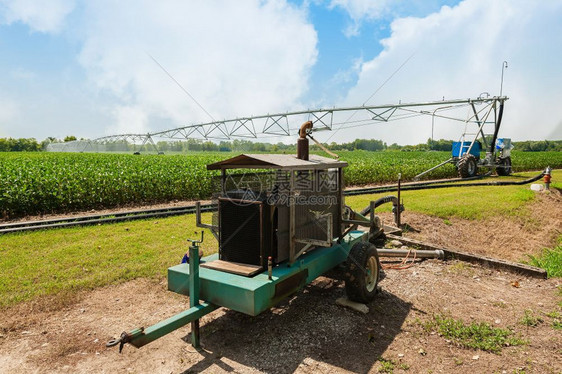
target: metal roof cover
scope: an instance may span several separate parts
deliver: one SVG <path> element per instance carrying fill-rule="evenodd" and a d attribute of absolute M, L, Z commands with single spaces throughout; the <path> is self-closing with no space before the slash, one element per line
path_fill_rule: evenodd
<path fill-rule="evenodd" d="M 348 166 L 347 162 L 337 160 L 312 154 L 309 156 L 309 160 L 302 160 L 297 158 L 296 155 L 276 154 L 241 154 L 241 155 L 222 161 L 207 165 L 208 170 L 244 168 L 261 169 L 275 169 L 288 170 L 295 169 L 310 170 L 317 169 L 340 168 Z"/>

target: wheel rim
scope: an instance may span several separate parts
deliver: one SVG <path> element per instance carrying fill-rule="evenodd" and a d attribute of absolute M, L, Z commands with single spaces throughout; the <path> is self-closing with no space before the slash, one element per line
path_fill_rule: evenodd
<path fill-rule="evenodd" d="M 367 262 L 366 271 L 366 288 L 368 292 L 372 292 L 375 288 L 377 283 L 378 273 L 378 266 L 375 256 L 370 256 Z"/>
<path fill-rule="evenodd" d="M 476 165 L 475 164 L 472 160 L 469 160 L 467 164 L 467 170 L 469 175 L 471 176 L 475 174 Z"/>

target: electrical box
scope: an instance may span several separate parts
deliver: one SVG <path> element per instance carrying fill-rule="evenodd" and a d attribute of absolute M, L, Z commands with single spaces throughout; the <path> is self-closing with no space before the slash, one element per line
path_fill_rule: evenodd
<path fill-rule="evenodd" d="M 458 158 L 460 158 L 467 153 L 470 147 L 471 142 L 453 142 L 452 149 L 452 156 Z M 475 142 L 471 149 L 470 150 L 470 154 L 471 154 L 478 158 L 480 157 L 481 146 L 479 142 Z"/>

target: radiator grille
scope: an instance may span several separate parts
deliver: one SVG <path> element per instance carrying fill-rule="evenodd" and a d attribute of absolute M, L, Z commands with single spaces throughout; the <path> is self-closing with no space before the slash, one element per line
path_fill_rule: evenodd
<path fill-rule="evenodd" d="M 263 204 L 260 202 L 245 202 L 241 200 L 229 199 L 219 199 L 220 240 L 219 257 L 221 260 L 255 265 L 260 265 L 263 263 L 262 254 L 262 248 L 263 244 L 262 235 L 262 218 Z"/>
<path fill-rule="evenodd" d="M 341 201 L 338 187 L 340 183 L 337 169 L 330 169 L 311 172 L 312 171 L 298 171 L 295 176 L 297 187 L 299 187 L 299 200 L 295 205 L 295 239 L 309 239 L 325 241 L 332 241 L 328 236 L 338 237 L 341 233 L 340 218 Z M 327 230 L 328 221 L 327 217 L 330 214 L 332 218 L 332 225 L 331 230 Z"/>

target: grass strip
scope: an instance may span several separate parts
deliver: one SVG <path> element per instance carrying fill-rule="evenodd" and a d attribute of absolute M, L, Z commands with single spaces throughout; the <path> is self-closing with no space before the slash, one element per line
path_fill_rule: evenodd
<path fill-rule="evenodd" d="M 422 325 L 426 332 L 436 331 L 445 338 L 464 348 L 477 349 L 497 354 L 501 353 L 503 347 L 520 345 L 525 344 L 524 340 L 513 336 L 513 331 L 505 329 L 490 326 L 487 322 L 474 322 L 467 324 L 463 321 L 440 315 L 435 315 L 433 320 L 427 322 Z"/>
<path fill-rule="evenodd" d="M 538 256 L 528 255 L 529 259 L 528 263 L 532 265 L 546 270 L 549 278 L 558 277 L 562 277 L 562 235 L 558 239 L 558 245 L 551 249 L 545 248 Z"/>
<path fill-rule="evenodd" d="M 141 277 L 147 278 L 162 277 L 166 275 L 167 268 L 180 262 L 183 255 L 188 249 L 187 238 L 198 237 L 193 233 L 202 229 L 196 228 L 194 215 L 183 216 L 87 227 L 80 227 L 4 235 L 0 236 L 0 309 L 38 297 L 70 293 L 118 283 Z M 206 255 L 217 251 L 217 242 L 208 231 L 202 247 Z M 210 222 L 210 214 L 204 214 L 204 222 Z"/>

